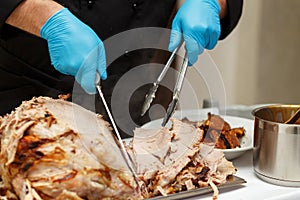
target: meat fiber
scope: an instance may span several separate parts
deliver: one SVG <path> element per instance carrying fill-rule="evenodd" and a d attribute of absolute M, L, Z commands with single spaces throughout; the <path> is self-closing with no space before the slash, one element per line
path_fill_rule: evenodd
<path fill-rule="evenodd" d="M 1 118 L 0 119 L 1 153 L 0 151 L 0 172 L 2 181 L 0 187 L 0 191 L 1 199 L 19 199 L 23 200 L 42 199 L 137 199 L 141 197 L 133 178 L 122 157 L 119 149 L 114 141 L 111 129 L 108 123 L 103 120 L 101 116 L 91 112 L 75 104 L 62 100 L 56 100 L 44 97 L 39 97 L 25 102 L 12 113 Z"/>
<path fill-rule="evenodd" d="M 152 130 L 140 128 L 135 129 L 135 135 L 129 146 L 129 151 L 136 163 L 137 168 L 137 172 L 140 178 L 146 183 L 149 197 L 160 195 L 166 195 L 182 191 L 189 190 L 206 186 L 211 186 L 217 196 L 217 190 L 215 184 L 225 183 L 228 176 L 235 174 L 236 170 L 232 163 L 226 160 L 222 151 L 215 149 L 214 145 L 204 144 L 201 142 L 203 138 L 203 130 L 188 121 L 182 121 L 173 118 L 171 129 L 163 127 L 159 129 Z"/>

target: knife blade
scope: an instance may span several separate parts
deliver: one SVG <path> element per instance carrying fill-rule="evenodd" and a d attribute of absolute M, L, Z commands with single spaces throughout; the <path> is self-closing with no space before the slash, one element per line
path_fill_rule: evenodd
<path fill-rule="evenodd" d="M 116 144 L 120 147 L 120 151 L 123 158 L 128 168 L 133 176 L 134 180 L 137 185 L 138 188 L 140 188 L 139 182 L 139 178 L 138 178 L 136 173 L 134 169 L 134 164 L 130 157 L 129 156 L 119 132 L 113 117 L 111 113 L 107 103 L 105 99 L 104 95 L 101 89 L 100 82 L 100 77 L 98 73 L 96 75 L 96 87 L 98 91 L 100 97 L 111 122 L 112 126 L 118 140 L 119 144 Z"/>

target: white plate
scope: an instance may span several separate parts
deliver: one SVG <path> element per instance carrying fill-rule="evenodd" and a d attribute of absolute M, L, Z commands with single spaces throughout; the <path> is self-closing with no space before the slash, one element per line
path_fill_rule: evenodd
<path fill-rule="evenodd" d="M 241 147 L 238 147 L 233 149 L 229 149 L 221 150 L 224 152 L 225 156 L 228 160 L 232 160 L 240 156 L 246 152 L 247 150 L 251 150 L 253 147 L 253 133 L 254 121 L 250 119 L 243 118 L 234 116 L 222 116 L 222 118 L 230 124 L 231 128 L 244 127 L 245 131 L 245 136 L 243 136 L 240 143 Z M 196 110 L 192 111 L 191 110 L 187 111 L 182 111 L 178 112 L 178 111 L 174 114 L 174 118 L 181 119 L 186 116 L 189 120 L 194 121 L 199 121 L 206 120 L 207 118 L 207 111 L 204 116 L 202 110 Z M 161 127 L 162 119 L 157 119 L 143 125 L 142 128 L 151 129 L 157 129 Z M 170 127 L 170 122 L 168 122 L 167 126 Z M 211 114 L 217 114 L 215 113 L 211 112 L 213 113 Z"/>

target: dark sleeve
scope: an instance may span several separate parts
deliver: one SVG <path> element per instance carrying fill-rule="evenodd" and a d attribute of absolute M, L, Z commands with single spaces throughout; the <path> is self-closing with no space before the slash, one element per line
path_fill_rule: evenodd
<path fill-rule="evenodd" d="M 0 15 L 0 30 L 2 29 L 3 25 L 4 25 L 6 20 L 8 17 L 12 12 L 19 4 L 23 0 L 0 0 L 0 6 L 1 10 Z"/>
<path fill-rule="evenodd" d="M 236 26 L 241 16 L 243 7 L 243 0 L 227 0 L 227 14 L 225 18 L 221 20 L 221 34 L 219 39 L 221 40 L 227 37 Z"/>

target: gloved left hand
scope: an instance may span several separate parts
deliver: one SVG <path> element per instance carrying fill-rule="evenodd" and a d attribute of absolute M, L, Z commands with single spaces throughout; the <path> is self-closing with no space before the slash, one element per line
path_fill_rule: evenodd
<path fill-rule="evenodd" d="M 172 26 L 171 37 L 170 35 L 169 51 L 173 51 L 181 42 L 183 36 L 185 42 L 185 46 L 188 54 L 189 64 L 190 65 L 194 64 L 197 60 L 199 55 L 204 51 L 204 48 L 209 49 L 213 49 L 217 43 L 221 32 L 220 21 L 219 12 L 220 14 L 220 7 L 217 0 L 185 0 L 185 1 L 178 11 L 173 21 Z"/>
<path fill-rule="evenodd" d="M 75 76 L 76 81 L 78 82 L 87 93 L 92 94 L 96 93 L 95 81 L 96 75 L 98 72 L 103 80 L 107 78 L 106 69 L 106 62 L 105 51 L 103 43 L 92 29 L 77 18 L 65 7 L 52 15 L 42 27 L 40 31 L 41 37 L 47 40 L 51 61 L 55 68 L 62 73 Z"/>

